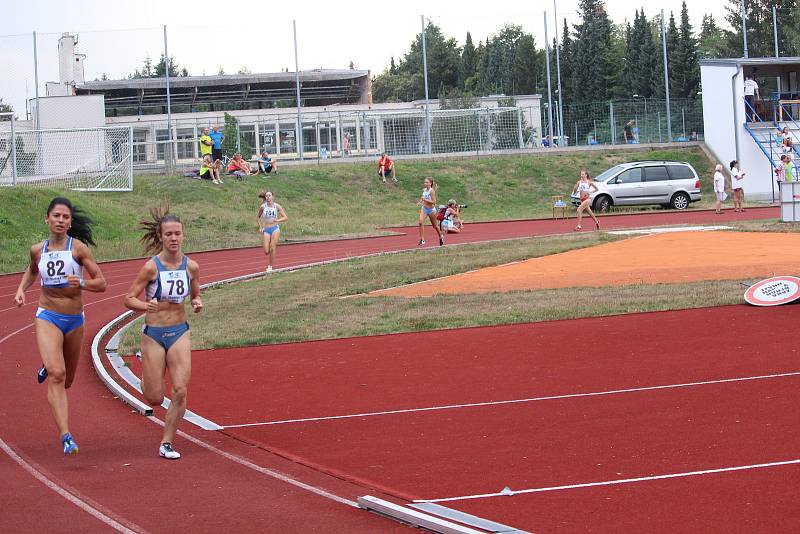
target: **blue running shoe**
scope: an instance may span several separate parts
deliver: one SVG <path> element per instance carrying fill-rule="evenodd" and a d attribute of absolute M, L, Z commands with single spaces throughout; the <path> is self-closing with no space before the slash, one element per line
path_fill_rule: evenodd
<path fill-rule="evenodd" d="M 45 381 L 48 375 L 46 369 L 43 364 L 43 366 L 38 370 L 37 375 L 37 381 L 40 385 L 41 384 Z"/>
<path fill-rule="evenodd" d="M 70 433 L 65 433 L 61 439 L 63 447 L 63 451 L 65 455 L 77 454 L 79 450 L 78 446 L 73 439 Z"/>

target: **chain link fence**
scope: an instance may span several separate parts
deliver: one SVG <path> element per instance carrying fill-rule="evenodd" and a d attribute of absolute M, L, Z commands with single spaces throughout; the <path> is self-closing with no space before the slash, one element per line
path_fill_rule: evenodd
<path fill-rule="evenodd" d="M 564 104 L 564 134 L 558 132 L 558 107 L 554 105 L 553 135 L 558 144 L 579 145 L 614 145 L 630 143 L 653 143 L 691 141 L 701 140 L 703 135 L 703 118 L 702 103 L 700 99 L 670 99 L 669 123 L 665 99 L 654 99 L 638 98 L 625 101 L 594 102 L 586 104 Z M 546 111 L 542 118 L 544 132 L 549 132 Z M 672 139 L 668 136 L 671 127 Z"/>

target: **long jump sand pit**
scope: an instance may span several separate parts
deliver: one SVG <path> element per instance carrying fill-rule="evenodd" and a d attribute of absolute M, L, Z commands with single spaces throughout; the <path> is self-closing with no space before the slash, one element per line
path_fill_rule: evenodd
<path fill-rule="evenodd" d="M 484 293 L 574 287 L 594 287 L 665 283 L 681 283 L 705 280 L 742 279 L 772 276 L 776 274 L 796 274 L 800 269 L 800 233 L 724 232 L 697 231 L 648 235 L 484 269 L 370 293 L 375 296 L 425 297 L 440 294 Z"/>

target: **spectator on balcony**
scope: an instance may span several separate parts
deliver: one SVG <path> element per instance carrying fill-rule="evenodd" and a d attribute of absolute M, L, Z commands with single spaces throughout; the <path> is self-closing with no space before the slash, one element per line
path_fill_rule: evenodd
<path fill-rule="evenodd" d="M 747 74 L 744 84 L 745 110 L 748 122 L 752 122 L 756 120 L 756 103 L 760 98 L 759 87 L 752 74 Z"/>
<path fill-rule="evenodd" d="M 213 142 L 209 134 L 209 128 L 203 128 L 202 133 L 199 139 L 200 154 L 202 159 L 203 158 L 208 155 L 210 158 L 212 154 L 212 148 Z"/>
<path fill-rule="evenodd" d="M 214 125 L 210 134 L 209 135 L 212 141 L 212 160 L 214 161 L 223 159 L 222 150 L 222 145 L 225 137 L 223 133 L 219 129 L 219 125 Z"/>
<path fill-rule="evenodd" d="M 386 176 L 391 173 L 392 180 L 396 185 L 398 181 L 396 178 L 395 171 L 395 166 L 393 160 L 384 152 L 381 156 L 378 163 L 378 173 L 382 180 L 382 183 L 386 183 Z"/>

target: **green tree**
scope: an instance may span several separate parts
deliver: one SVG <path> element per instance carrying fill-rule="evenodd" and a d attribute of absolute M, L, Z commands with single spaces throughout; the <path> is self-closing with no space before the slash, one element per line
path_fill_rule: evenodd
<path fill-rule="evenodd" d="M 2 98 L 0 96 L 0 113 L 9 113 L 13 112 L 13 108 L 9 105 L 3 102 Z M 12 117 L 8 116 L 2 116 L 1 118 L 0 116 L 0 121 L 10 121 Z"/>
<path fill-rule="evenodd" d="M 565 101 L 573 101 L 575 92 L 573 80 L 574 66 L 574 42 L 570 35 L 570 33 L 566 18 L 564 18 L 561 39 L 561 43 L 559 51 L 563 97 Z M 541 94 L 547 91 L 546 80 L 546 76 L 542 75 L 540 85 L 537 90 Z M 544 73 L 545 66 L 544 58 L 542 56 L 541 67 Z M 541 51 L 540 57 L 545 54 Z"/>
<path fill-rule="evenodd" d="M 611 97 L 616 76 L 613 63 L 612 34 L 611 22 L 605 9 L 603 0 L 580 0 L 578 10 L 580 22 L 574 26 L 576 39 L 575 44 L 574 64 L 579 65 L 574 74 L 575 101 L 588 102 L 598 100 L 606 100 Z"/>
<path fill-rule="evenodd" d="M 461 53 L 461 58 L 459 74 L 459 82 L 458 84 L 461 89 L 467 90 L 467 81 L 476 74 L 478 66 L 478 57 L 470 32 L 467 32 L 464 46 Z"/>
<path fill-rule="evenodd" d="M 249 144 L 244 136 L 240 132 L 238 150 L 237 149 L 237 119 L 228 113 L 224 113 L 224 125 L 223 132 L 224 138 L 222 146 L 223 156 L 232 157 L 237 151 L 242 153 L 244 159 L 249 159 L 253 153 L 253 149 Z"/>
<path fill-rule="evenodd" d="M 424 83 L 422 48 L 422 36 L 420 32 L 411 44 L 410 49 L 396 67 L 395 74 L 388 70 L 377 76 L 373 82 L 373 99 L 377 102 L 404 101 L 424 98 Z M 429 96 L 436 99 L 440 88 L 445 90 L 458 87 L 461 53 L 454 38 L 446 39 L 435 24 L 429 23 L 425 31 Z"/>
<path fill-rule="evenodd" d="M 699 90 L 700 82 L 700 72 L 698 56 L 698 46 L 689 18 L 685 0 L 682 4 L 680 25 L 678 29 L 679 34 L 677 48 L 674 55 L 675 63 L 671 66 L 675 73 L 675 86 L 672 94 L 678 98 L 693 98 Z"/>
<path fill-rule="evenodd" d="M 776 5 L 779 13 L 789 15 L 785 17 L 789 22 L 782 31 L 778 31 L 779 51 L 798 52 L 792 49 L 792 40 L 798 29 L 797 23 L 798 19 L 796 12 L 798 5 L 797 0 L 746 1 L 746 22 L 749 57 L 771 57 L 775 56 L 772 11 L 772 6 Z M 727 47 L 731 57 L 743 57 L 743 50 L 741 0 L 727 0 L 725 20 L 731 25 L 732 31 L 726 31 Z"/>
<path fill-rule="evenodd" d="M 670 93 L 671 97 L 675 95 L 674 88 L 677 83 L 678 72 L 684 67 L 678 63 L 676 54 L 678 49 L 679 35 L 674 15 L 670 12 L 669 22 L 665 25 L 666 35 L 667 59 Z M 664 80 L 664 58 L 660 15 L 654 18 L 654 35 L 658 35 L 658 53 L 656 54 L 655 69 L 653 72 L 654 96 L 661 98 L 665 98 L 666 94 Z"/>
<path fill-rule="evenodd" d="M 718 26 L 712 14 L 707 14 L 703 16 L 698 42 L 698 56 L 702 59 L 716 59 L 730 56 L 727 38 L 723 29 Z"/>
<path fill-rule="evenodd" d="M 162 52 L 158 63 L 154 65 L 150 57 L 148 55 L 145 59 L 141 70 L 135 70 L 134 73 L 128 75 L 128 79 L 148 78 L 163 77 L 165 74 L 165 59 Z M 170 57 L 169 62 L 169 73 L 170 77 L 187 76 L 189 75 L 187 68 L 179 69 L 173 57 Z"/>
<path fill-rule="evenodd" d="M 532 35 L 528 34 L 524 34 L 519 39 L 514 53 L 513 66 L 512 70 L 513 74 L 513 89 L 514 94 L 532 94 L 536 92 L 540 86 L 540 82 L 539 78 L 541 74 L 543 59 L 542 55 L 536 48 L 535 41 Z"/>

